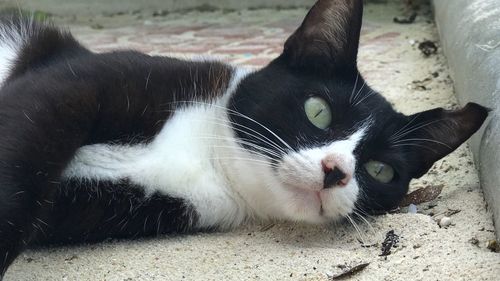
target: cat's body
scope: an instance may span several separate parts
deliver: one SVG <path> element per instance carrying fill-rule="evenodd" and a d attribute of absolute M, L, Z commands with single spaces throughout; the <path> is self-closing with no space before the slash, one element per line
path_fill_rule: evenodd
<path fill-rule="evenodd" d="M 424 174 L 434 162 L 455 149 L 479 128 L 488 113 L 482 106 L 471 104 L 459 111 L 432 110 L 408 116 L 395 112 L 387 101 L 368 87 L 355 67 L 362 10 L 361 1 L 320 0 L 309 13 L 301 27 L 288 40 L 283 54 L 260 71 L 251 72 L 215 61 L 186 61 L 125 51 L 96 55 L 79 45 L 70 35 L 50 26 L 17 19 L 0 21 L 0 218 L 0 269 L 2 273 L 22 249 L 32 243 L 98 241 L 110 237 L 133 237 L 236 227 L 249 218 L 325 223 L 343 218 L 356 211 L 386 210 L 395 206 L 407 191 L 409 181 Z"/>

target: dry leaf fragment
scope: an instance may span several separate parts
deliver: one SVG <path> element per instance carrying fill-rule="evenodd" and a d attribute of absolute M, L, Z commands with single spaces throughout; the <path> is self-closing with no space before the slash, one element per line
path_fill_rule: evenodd
<path fill-rule="evenodd" d="M 386 237 L 384 241 L 382 243 L 382 248 L 381 246 L 382 253 L 378 256 L 386 256 L 391 254 L 391 250 L 393 247 L 397 247 L 397 245 L 399 242 L 399 236 L 393 231 L 395 230 L 391 230 L 386 233 Z"/>
<path fill-rule="evenodd" d="M 393 18 L 393 22 L 401 24 L 410 24 L 414 22 L 417 16 L 417 14 L 418 13 L 414 12 L 406 18 L 395 17 Z"/>
<path fill-rule="evenodd" d="M 428 202 L 437 198 L 441 192 L 444 186 L 444 185 L 440 184 L 442 185 L 430 185 L 423 188 L 418 189 L 406 195 L 403 199 L 399 205 L 401 207 L 405 207 L 411 204 L 413 204 L 417 205 L 423 203 Z"/>
<path fill-rule="evenodd" d="M 429 40 L 425 40 L 418 45 L 418 48 L 422 53 L 425 57 L 429 57 L 431 55 L 436 54 L 438 49 L 437 45 L 433 42 Z"/>
<path fill-rule="evenodd" d="M 271 223 L 266 225 L 265 225 L 262 227 L 261 227 L 260 231 L 263 232 L 267 231 L 268 230 L 269 230 L 275 226 L 275 223 Z"/>
<path fill-rule="evenodd" d="M 338 274 L 329 276 L 330 278 L 330 280 L 334 280 L 339 279 L 343 277 L 349 276 L 354 274 L 366 268 L 370 263 L 368 261 L 367 263 L 363 263 L 356 265 L 352 267 L 346 267 L 346 269 L 342 272 Z"/>

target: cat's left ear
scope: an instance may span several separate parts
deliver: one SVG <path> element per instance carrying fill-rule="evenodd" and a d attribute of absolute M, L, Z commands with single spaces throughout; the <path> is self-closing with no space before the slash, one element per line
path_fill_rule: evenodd
<path fill-rule="evenodd" d="M 468 103 L 465 107 L 459 110 L 446 110 L 439 108 L 426 111 L 409 116 L 409 121 L 402 131 L 396 134 L 397 138 L 393 142 L 394 145 L 399 145 L 413 151 L 413 159 L 407 159 L 408 163 L 413 169 L 412 174 L 414 178 L 419 178 L 428 171 L 435 162 L 452 152 L 457 148 L 479 129 L 488 115 L 488 109 L 475 103 Z"/>
<path fill-rule="evenodd" d="M 287 40 L 284 47 L 283 55 L 292 67 L 305 68 L 323 71 L 332 70 L 341 70 L 344 72 L 356 70 L 356 64 L 363 10 L 363 0 L 319 0 L 311 9 L 301 25 Z"/>

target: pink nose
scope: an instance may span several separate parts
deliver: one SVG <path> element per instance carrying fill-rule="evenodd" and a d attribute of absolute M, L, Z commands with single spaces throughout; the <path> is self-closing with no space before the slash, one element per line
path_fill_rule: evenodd
<path fill-rule="evenodd" d="M 346 186 L 350 180 L 351 176 L 336 165 L 335 160 L 331 157 L 325 157 L 321 162 L 323 170 L 325 174 L 324 181 L 324 188 L 330 188 L 336 186 Z"/>

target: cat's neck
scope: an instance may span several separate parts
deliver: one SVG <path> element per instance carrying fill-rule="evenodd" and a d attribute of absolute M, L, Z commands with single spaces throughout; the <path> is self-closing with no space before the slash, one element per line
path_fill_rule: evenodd
<path fill-rule="evenodd" d="M 220 228 L 229 228 L 234 227 L 251 218 L 261 218 L 266 219 L 279 215 L 279 209 L 273 207 L 276 198 L 271 198 L 267 192 L 261 191 L 272 187 L 276 178 L 269 174 L 268 162 L 242 146 L 242 140 L 237 137 L 235 131 L 241 129 L 238 124 L 232 123 L 230 116 L 238 113 L 231 110 L 228 103 L 242 80 L 251 72 L 247 69 L 241 68 L 234 68 L 231 80 L 225 93 L 212 102 L 195 101 L 174 114 L 151 144 L 151 158 L 144 162 L 145 168 L 140 176 L 142 184 L 152 188 L 151 192 L 161 190 L 164 194 L 177 195 L 183 198 L 189 198 L 199 212 L 199 226 L 209 228 L 216 225 Z M 156 171 L 154 175 L 147 172 L 169 165 L 169 171 Z M 154 157 L 158 161 L 151 161 Z"/>

